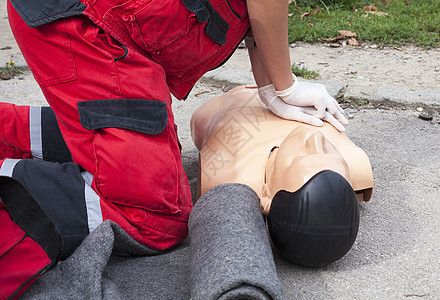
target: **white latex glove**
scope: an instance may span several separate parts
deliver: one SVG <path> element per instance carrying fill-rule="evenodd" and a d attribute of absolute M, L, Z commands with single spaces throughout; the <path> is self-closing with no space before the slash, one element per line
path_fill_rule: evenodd
<path fill-rule="evenodd" d="M 279 97 L 275 94 L 275 90 L 273 84 L 268 85 L 258 89 L 260 100 L 276 115 L 284 119 L 293 120 L 305 123 L 316 126 L 323 126 L 323 121 L 315 116 L 317 113 L 317 109 L 312 106 L 299 106 L 291 105 L 286 103 Z M 344 126 L 334 117 L 329 112 L 325 112 L 323 119 L 333 125 L 337 130 L 341 131 L 345 131 Z"/>
<path fill-rule="evenodd" d="M 323 84 L 306 82 L 303 81 L 299 82 L 294 74 L 292 74 L 294 80 L 294 84 L 286 90 L 279 91 L 275 91 L 275 94 L 288 104 L 296 106 L 313 106 L 316 110 L 314 116 L 321 119 L 328 119 L 327 113 L 331 113 L 332 117 L 339 121 L 340 124 L 345 125 L 349 124 L 343 114 L 344 112 L 337 102 L 327 91 Z"/>

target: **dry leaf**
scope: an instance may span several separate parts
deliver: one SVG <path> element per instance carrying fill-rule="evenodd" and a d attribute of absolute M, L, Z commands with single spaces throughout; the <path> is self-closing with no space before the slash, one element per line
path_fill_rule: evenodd
<path fill-rule="evenodd" d="M 315 25 L 313 23 L 309 23 L 309 27 L 313 27 Z"/>
<path fill-rule="evenodd" d="M 289 18 L 293 16 L 293 13 L 289 13 L 288 16 Z"/>
<path fill-rule="evenodd" d="M 360 46 L 360 44 L 355 38 L 351 38 L 350 40 L 349 38 L 348 45 L 356 47 Z"/>
<path fill-rule="evenodd" d="M 302 20 L 306 17 L 310 16 L 311 13 L 309 12 L 305 13 L 304 12 L 301 16 L 301 20 Z"/>
<path fill-rule="evenodd" d="M 392 46 L 392 48 L 399 51 L 403 51 L 404 50 L 400 48 L 395 46 Z"/>
<path fill-rule="evenodd" d="M 328 42 L 333 42 L 337 41 L 337 40 L 342 38 L 342 36 L 339 36 L 334 38 L 322 39 L 318 38 L 319 41 Z"/>
<path fill-rule="evenodd" d="M 363 10 L 367 12 L 367 11 L 369 12 L 373 11 L 377 11 L 377 6 L 376 8 L 375 3 L 371 4 L 373 5 L 363 7 Z"/>
<path fill-rule="evenodd" d="M 320 39 L 318 38 L 319 41 L 325 42 L 329 42 L 331 47 L 339 47 L 341 43 L 345 46 L 347 44 L 351 46 L 356 46 L 354 47 L 360 46 L 360 43 L 356 40 L 357 34 L 350 31 L 344 30 L 338 30 L 338 31 L 341 35 L 337 37 L 325 39 Z"/>
<path fill-rule="evenodd" d="M 345 38 L 353 38 L 357 37 L 357 34 L 347 30 L 338 30 L 338 31 L 344 39 Z"/>
<path fill-rule="evenodd" d="M 312 12 L 303 13 L 301 16 L 301 20 L 302 20 L 307 17 L 313 16 L 322 11 L 321 8 L 317 7 L 319 8 L 317 8 Z"/>
<path fill-rule="evenodd" d="M 355 39 L 357 36 L 357 34 L 353 32 L 346 30 L 339 30 L 337 31 L 341 34 L 338 36 L 333 38 L 323 39 L 319 39 L 318 37 L 318 41 L 329 42 L 331 47 L 339 47 L 337 46 L 333 46 L 332 43 L 334 44 L 339 43 L 345 42 L 346 45 L 348 39 L 348 44 L 352 46 L 358 46 L 361 44 Z"/>
<path fill-rule="evenodd" d="M 195 96 L 198 96 L 202 94 L 209 93 L 209 91 L 201 91 L 197 93 L 196 92 Z"/>

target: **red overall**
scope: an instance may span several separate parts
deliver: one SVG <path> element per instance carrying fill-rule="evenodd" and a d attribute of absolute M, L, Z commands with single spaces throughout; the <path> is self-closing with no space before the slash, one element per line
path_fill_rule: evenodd
<path fill-rule="evenodd" d="M 234 50 L 250 27 L 244 0 L 210 0 L 210 4 L 228 24 L 225 43 L 214 42 L 204 33 L 208 22 L 188 9 L 180 0 L 147 0 L 111 1 L 81 0 L 87 7 L 81 15 L 67 17 L 33 28 L 27 25 L 8 0 L 8 16 L 13 33 L 25 59 L 55 115 L 63 138 L 71 154 L 72 160 L 89 174 L 90 184 L 96 194 L 102 215 L 94 221 L 88 214 L 88 223 L 109 219 L 114 221 L 136 240 L 154 249 L 168 249 L 183 241 L 188 233 L 187 222 L 192 206 L 189 185 L 182 166 L 176 127 L 171 109 L 171 92 L 179 99 L 183 98 L 202 75 L 225 61 Z M 9 120 L 0 124 L 5 127 L 0 133 L 0 164 L 11 163 L 10 158 L 41 158 L 32 151 L 32 137 L 28 133 L 32 123 L 29 119 L 29 107 L 2 106 L 2 115 L 8 113 Z"/>
<path fill-rule="evenodd" d="M 114 1 L 84 1 L 87 7 L 83 15 L 62 19 L 34 28 L 27 26 L 8 2 L 9 19 L 15 38 L 27 62 L 57 118 L 61 132 L 75 162 L 94 176 L 92 188 L 100 195 L 103 219 L 112 219 L 137 240 L 146 245 L 158 249 L 166 249 L 182 241 L 187 236 L 187 221 L 192 205 L 189 187 L 181 162 L 179 145 L 171 105 L 170 90 L 181 99 L 202 75 L 226 59 L 246 33 L 249 27 L 245 4 L 242 0 L 230 2 L 236 12 L 241 14 L 240 19 L 233 13 L 225 0 L 211 2 L 212 6 L 220 13 L 229 25 L 226 43 L 222 46 L 212 41 L 205 35 L 203 23 L 179 1 L 142 1 L 127 1 L 120 5 L 114 5 Z M 137 112 L 145 111 L 148 119 L 146 123 L 131 127 L 130 121 L 142 123 L 139 116 L 131 117 Z M 152 105 L 159 100 L 163 106 Z M 96 102 L 88 107 L 85 102 Z"/>

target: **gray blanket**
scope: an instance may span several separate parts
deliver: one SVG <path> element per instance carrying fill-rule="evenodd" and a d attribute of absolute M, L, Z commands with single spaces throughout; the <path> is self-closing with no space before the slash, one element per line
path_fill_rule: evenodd
<path fill-rule="evenodd" d="M 264 222 L 259 210 L 258 197 L 249 187 L 237 184 L 229 184 L 213 188 L 196 203 L 190 219 L 190 238 L 181 245 L 166 252 L 157 251 L 141 245 L 135 241 L 114 223 L 107 220 L 90 234 L 72 256 L 38 278 L 31 288 L 21 297 L 25 299 L 196 299 L 284 299 L 284 294 L 276 272 L 272 254 Z"/>

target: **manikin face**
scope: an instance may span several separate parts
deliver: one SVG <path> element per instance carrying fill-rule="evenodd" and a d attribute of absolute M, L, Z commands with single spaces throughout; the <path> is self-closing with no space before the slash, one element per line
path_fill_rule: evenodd
<path fill-rule="evenodd" d="M 344 177 L 351 185 L 351 181 L 348 169 L 348 165 L 341 155 L 325 137 L 322 133 L 310 126 L 306 125 L 298 127 L 289 134 L 281 144 L 279 148 L 275 148 L 269 157 L 266 167 L 265 176 L 265 182 L 262 189 L 261 206 L 264 215 L 268 215 L 271 202 L 273 197 L 278 191 L 282 190 L 294 192 L 301 188 L 306 182 L 319 172 L 326 170 L 335 171 Z"/>

